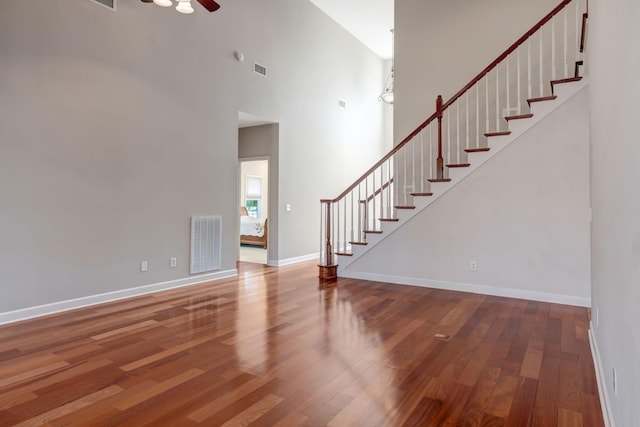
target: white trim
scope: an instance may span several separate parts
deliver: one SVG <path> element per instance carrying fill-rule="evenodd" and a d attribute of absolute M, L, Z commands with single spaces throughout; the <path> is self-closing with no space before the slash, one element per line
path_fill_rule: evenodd
<path fill-rule="evenodd" d="M 339 277 L 344 277 L 383 282 L 404 285 L 410 285 L 463 292 L 522 299 L 584 307 L 591 307 L 591 298 L 534 291 L 511 288 L 505 288 L 483 285 L 444 281 L 388 275 L 374 273 L 358 272 L 348 271 L 339 271 Z"/>
<path fill-rule="evenodd" d="M 319 260 L 319 253 L 314 253 L 310 254 L 281 260 L 269 260 L 267 264 L 269 266 L 275 267 L 284 266 L 316 259 Z"/>
<path fill-rule="evenodd" d="M 603 416 L 604 422 L 606 427 L 615 427 L 615 423 L 611 407 L 608 391 L 606 385 L 603 367 L 595 335 L 593 332 L 593 324 L 592 321 L 588 332 L 591 351 L 595 369 L 596 378 Z"/>
<path fill-rule="evenodd" d="M 166 290 L 188 286 L 223 278 L 237 276 L 237 269 L 222 271 L 164 282 L 93 295 L 79 298 L 51 303 L 38 306 L 30 307 L 8 312 L 0 313 L 0 325 L 7 324 L 76 309 L 142 295 Z"/>

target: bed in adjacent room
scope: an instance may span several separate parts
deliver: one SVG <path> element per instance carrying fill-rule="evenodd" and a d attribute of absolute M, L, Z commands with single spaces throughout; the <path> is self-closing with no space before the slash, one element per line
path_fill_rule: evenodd
<path fill-rule="evenodd" d="M 240 242 L 241 244 L 262 246 L 265 250 L 267 247 L 267 223 L 268 223 L 267 219 L 258 219 L 245 215 L 241 215 L 240 228 Z"/>

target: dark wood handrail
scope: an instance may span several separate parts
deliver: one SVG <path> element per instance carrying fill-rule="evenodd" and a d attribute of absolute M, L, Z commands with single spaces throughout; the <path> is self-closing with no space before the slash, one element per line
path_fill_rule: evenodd
<path fill-rule="evenodd" d="M 476 84 L 488 73 L 492 70 L 510 54 L 557 14 L 574 0 L 563 0 L 560 4 L 538 22 L 475 77 L 443 105 L 439 111 L 444 111 Z M 320 201 L 324 203 L 330 202 L 335 203 L 342 199 L 370 174 L 374 171 L 397 152 L 424 129 L 428 125 L 439 116 L 437 110 L 428 119 L 423 122 L 411 133 L 361 176 L 335 199 L 327 199 Z"/>
<path fill-rule="evenodd" d="M 365 200 L 360 200 L 360 203 L 367 203 L 374 199 L 375 197 L 387 188 L 393 183 L 394 179 L 392 178 L 384 184 L 381 188 L 379 188 Z"/>
<path fill-rule="evenodd" d="M 453 104 L 453 103 L 477 83 L 487 74 L 491 71 L 510 54 L 514 51 L 545 24 L 550 20 L 573 0 L 564 0 L 537 23 L 528 31 L 507 49 L 459 91 L 443 105 L 443 111 Z"/>

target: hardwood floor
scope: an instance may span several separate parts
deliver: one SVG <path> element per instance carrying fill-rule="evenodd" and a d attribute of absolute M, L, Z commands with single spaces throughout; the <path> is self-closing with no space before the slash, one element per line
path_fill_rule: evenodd
<path fill-rule="evenodd" d="M 16 324 L 0 327 L 0 425 L 104 426 L 408 426 L 604 426 L 587 335 L 587 309 L 551 304 L 340 278 L 337 288 L 318 289 L 317 268 L 312 262 L 277 269 L 253 264 L 241 264 L 238 277 L 93 307 Z"/>

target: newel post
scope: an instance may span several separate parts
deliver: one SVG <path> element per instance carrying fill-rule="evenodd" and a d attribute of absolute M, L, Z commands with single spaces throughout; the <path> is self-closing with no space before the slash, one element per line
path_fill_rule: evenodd
<path fill-rule="evenodd" d="M 436 168 L 436 179 L 443 179 L 444 175 L 444 161 L 443 157 L 442 136 L 442 129 L 443 107 L 443 100 L 441 95 L 438 95 L 436 102 L 436 115 L 438 123 L 438 154 Z"/>
<path fill-rule="evenodd" d="M 319 269 L 319 277 L 321 280 L 334 279 L 337 277 L 337 264 L 334 264 L 334 256 L 332 248 L 331 233 L 331 210 L 332 200 L 328 199 L 324 199 L 320 202 L 325 205 L 326 209 L 324 225 L 324 241 L 325 259 L 323 264 L 321 258 L 321 264 L 318 265 Z"/>

